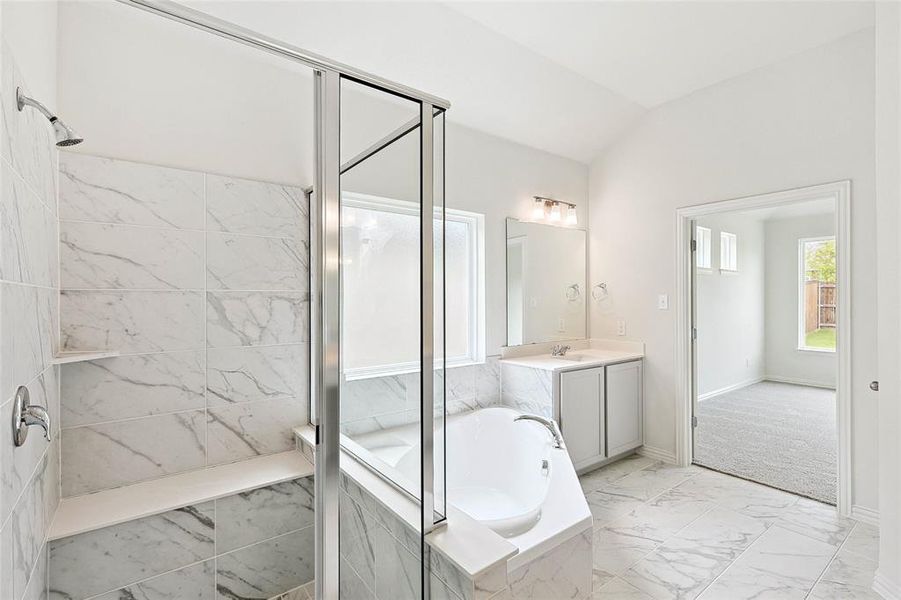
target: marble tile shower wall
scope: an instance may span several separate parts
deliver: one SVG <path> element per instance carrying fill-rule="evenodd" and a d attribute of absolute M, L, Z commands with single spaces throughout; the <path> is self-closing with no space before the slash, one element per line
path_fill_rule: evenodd
<path fill-rule="evenodd" d="M 50 542 L 49 597 L 53 600 L 109 600 L 132 599 L 175 600 L 268 600 L 297 589 L 298 598 L 307 598 L 299 588 L 314 579 L 314 521 L 313 478 L 306 477 L 269 486 L 139 519 Z"/>
<path fill-rule="evenodd" d="M 28 88 L 8 47 L 0 43 L 0 226 L 0 439 L 0 598 L 16 600 L 45 598 L 47 591 L 47 533 L 59 500 L 59 447 L 58 427 L 59 405 L 58 368 L 51 363 L 56 350 L 56 299 L 58 292 L 56 147 L 46 120 L 35 111 L 17 112 L 15 99 L 16 87 Z M 12 438 L 12 398 L 19 385 L 28 386 L 31 402 L 48 407 L 53 425 L 53 442 L 48 443 L 34 427 L 23 446 L 15 449 Z"/>
<path fill-rule="evenodd" d="M 344 383 L 342 403 L 341 428 L 346 435 L 357 435 L 410 423 L 419 420 L 420 381 L 418 372 L 406 374 L 348 380 Z M 482 364 L 446 368 L 446 409 L 450 415 L 498 404 L 500 398 L 499 357 L 491 356 Z M 441 378 L 436 376 L 436 386 L 441 385 Z"/>
<path fill-rule="evenodd" d="M 307 199 L 299 188 L 64 152 L 60 159 L 60 332 L 63 351 L 117 350 L 121 356 L 63 366 L 61 376 L 62 496 L 82 494 L 176 473 L 292 449 L 292 427 L 307 422 L 309 333 L 309 228 Z"/>

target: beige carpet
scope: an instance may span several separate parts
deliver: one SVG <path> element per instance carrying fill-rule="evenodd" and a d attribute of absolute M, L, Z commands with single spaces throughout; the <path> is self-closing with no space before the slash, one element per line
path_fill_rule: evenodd
<path fill-rule="evenodd" d="M 695 462 L 707 467 L 832 504 L 836 503 L 837 469 L 837 435 L 834 390 L 765 381 L 699 402 L 698 425 L 695 431 Z"/>

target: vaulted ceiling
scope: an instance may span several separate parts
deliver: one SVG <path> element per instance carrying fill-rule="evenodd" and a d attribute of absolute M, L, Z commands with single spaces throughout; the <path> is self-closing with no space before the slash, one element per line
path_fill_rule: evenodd
<path fill-rule="evenodd" d="M 651 108 L 873 25 L 873 8 L 870 2 L 460 2 L 442 4 L 419 2 L 293 2 L 199 0 L 188 5 L 346 63 L 447 98 L 453 103 L 449 120 L 581 162 L 588 162 Z"/>

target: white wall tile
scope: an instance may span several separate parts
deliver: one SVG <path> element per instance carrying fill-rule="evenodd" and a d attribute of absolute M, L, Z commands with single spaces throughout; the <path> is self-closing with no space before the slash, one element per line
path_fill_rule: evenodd
<path fill-rule="evenodd" d="M 216 519 L 217 553 L 223 553 L 295 530 L 306 528 L 314 524 L 314 501 L 313 478 L 306 477 L 236 494 L 216 501 Z"/>
<path fill-rule="evenodd" d="M 133 355 L 62 365 L 61 370 L 62 395 L 65 399 L 62 408 L 61 421 L 66 427 L 173 412 L 194 408 L 201 409 L 205 407 L 204 351 L 183 352 Z"/>
<path fill-rule="evenodd" d="M 207 238 L 207 289 L 240 290 L 278 290 L 309 291 L 309 250 L 305 241 L 286 238 L 275 238 L 213 233 L 208 233 Z"/>
<path fill-rule="evenodd" d="M 148 292 L 130 291 L 112 292 L 63 290 L 60 297 L 60 310 L 62 321 L 62 346 L 66 351 L 85 350 L 113 350 L 123 352 L 143 352 L 192 349 L 203 347 L 203 294 L 199 292 Z"/>
<path fill-rule="evenodd" d="M 289 186 L 211 175 L 207 175 L 207 230 L 301 239 L 306 240 L 309 235 L 308 206 L 302 190 Z"/>
<path fill-rule="evenodd" d="M 64 497 L 97 491 L 205 466 L 205 415 L 203 409 L 131 420 L 71 428 L 62 430 L 62 493 Z"/>
<path fill-rule="evenodd" d="M 3 332 L 3 338 L 0 342 L 0 396 L 5 400 L 11 398 L 18 386 L 26 384 L 43 371 L 52 359 L 54 353 L 52 340 L 54 335 L 55 292 L 51 289 L 4 283 L 0 287 L 2 298 L 0 305 L 0 328 Z"/>
<path fill-rule="evenodd" d="M 209 347 L 224 347 L 296 343 L 309 341 L 309 294 L 300 292 L 208 292 L 207 297 L 207 342 Z"/>
<path fill-rule="evenodd" d="M 236 598 L 270 598 L 311 581 L 314 576 L 314 526 L 300 530 L 222 555 L 217 560 L 217 598 L 224 600 L 232 600 Z"/>
<path fill-rule="evenodd" d="M 200 173 L 96 157 L 64 151 L 60 156 L 60 215 L 61 219 L 139 225 L 146 225 L 201 230 L 204 223 L 203 205 L 204 175 Z"/>
<path fill-rule="evenodd" d="M 0 182 L 3 186 L 0 195 L 0 276 L 3 280 L 49 287 L 54 286 L 57 260 L 56 244 L 53 240 L 57 228 L 56 217 L 9 167 L 5 162 L 0 167 Z"/>
<path fill-rule="evenodd" d="M 203 232 L 63 221 L 60 227 L 60 240 L 61 286 L 65 288 L 84 289 L 202 289 L 204 285 L 203 248 Z"/>
<path fill-rule="evenodd" d="M 294 398 L 271 400 L 209 408 L 207 414 L 208 460 L 210 465 L 231 462 L 255 456 L 287 451 L 294 448 L 293 428 L 308 421 L 307 409 L 303 400 Z"/>
<path fill-rule="evenodd" d="M 293 345 L 209 349 L 207 353 L 207 378 L 208 400 L 210 406 L 289 397 L 307 399 L 309 394 L 309 348 L 307 344 L 291 344 Z"/>

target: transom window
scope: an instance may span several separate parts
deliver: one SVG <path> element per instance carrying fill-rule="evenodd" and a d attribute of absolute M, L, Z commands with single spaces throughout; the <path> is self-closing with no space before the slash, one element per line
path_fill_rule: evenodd
<path fill-rule="evenodd" d="M 419 294 L 420 268 L 419 205 L 411 202 L 345 192 L 342 196 L 343 330 L 342 356 L 346 375 L 353 378 L 409 372 L 419 369 L 420 335 Z M 484 280 L 484 215 L 446 208 L 444 273 L 445 305 L 441 307 L 438 287 L 435 294 L 436 340 L 440 339 L 441 315 L 445 315 L 446 365 L 451 366 L 485 361 Z M 441 255 L 436 253 L 436 279 L 441 277 Z M 435 221 L 435 238 L 440 240 L 440 221 Z"/>
<path fill-rule="evenodd" d="M 695 238 L 696 242 L 696 266 L 700 269 L 710 269 L 712 265 L 711 252 L 711 229 L 700 226 L 696 226 Z"/>
<path fill-rule="evenodd" d="M 720 271 L 737 271 L 737 257 L 738 249 L 737 236 L 730 232 L 720 231 Z"/>

